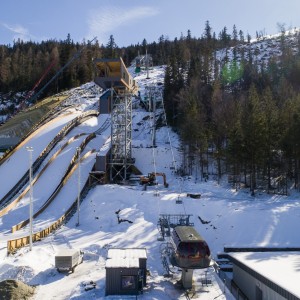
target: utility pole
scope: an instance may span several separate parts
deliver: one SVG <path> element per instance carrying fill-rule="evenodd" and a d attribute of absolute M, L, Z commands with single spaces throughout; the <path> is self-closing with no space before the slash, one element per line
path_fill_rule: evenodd
<path fill-rule="evenodd" d="M 150 79 L 149 74 L 149 62 L 148 58 L 147 49 L 146 50 L 146 65 L 147 75 L 146 79 Z"/>
<path fill-rule="evenodd" d="M 33 240 L 32 242 L 33 228 L 32 220 L 33 218 L 33 202 L 32 204 L 33 198 L 33 194 L 32 177 L 32 159 L 33 147 L 26 147 L 27 150 L 29 154 L 29 172 L 30 190 L 30 201 L 29 205 L 30 225 L 30 232 L 29 236 L 30 244 L 30 251 L 32 251 L 32 246 Z"/>
<path fill-rule="evenodd" d="M 77 206 L 77 221 L 76 226 L 79 226 L 80 222 L 79 223 L 80 217 L 79 219 L 80 213 L 80 191 L 81 193 L 80 184 L 81 179 L 80 176 L 81 178 L 80 169 L 80 155 L 81 151 L 80 147 L 75 148 L 77 149 L 78 159 L 78 189 Z"/>
<path fill-rule="evenodd" d="M 156 91 L 154 86 L 153 89 L 151 93 L 152 94 L 151 96 L 151 100 L 153 104 L 152 103 L 153 109 L 153 146 L 156 146 Z"/>

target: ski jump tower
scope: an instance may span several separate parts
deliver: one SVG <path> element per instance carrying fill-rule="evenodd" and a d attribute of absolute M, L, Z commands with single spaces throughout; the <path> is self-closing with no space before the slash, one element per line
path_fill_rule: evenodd
<path fill-rule="evenodd" d="M 109 177 L 111 182 L 116 182 L 126 180 L 128 176 L 128 169 L 133 165 L 134 161 L 132 157 L 132 95 L 137 93 L 137 86 L 131 75 L 129 73 L 122 59 L 120 58 L 114 58 L 110 59 L 94 59 L 94 62 L 97 74 L 94 82 L 109 93 L 108 100 L 108 110 L 111 114 L 111 147 L 108 161 L 110 173 Z"/>

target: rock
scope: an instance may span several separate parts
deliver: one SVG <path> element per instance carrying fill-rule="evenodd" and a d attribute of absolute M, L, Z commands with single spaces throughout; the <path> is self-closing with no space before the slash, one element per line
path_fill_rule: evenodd
<path fill-rule="evenodd" d="M 20 281 L 10 279 L 0 282 L 0 299 L 11 300 L 16 300 L 25 299 L 23 300 L 30 299 L 34 295 L 35 287 L 26 284 Z"/>

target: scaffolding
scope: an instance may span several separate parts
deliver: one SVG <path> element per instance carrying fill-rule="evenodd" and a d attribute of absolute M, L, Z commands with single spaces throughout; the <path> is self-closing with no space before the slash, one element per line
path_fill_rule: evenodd
<path fill-rule="evenodd" d="M 134 159 L 132 157 L 132 100 L 131 93 L 126 90 L 120 90 L 116 91 L 115 89 L 111 88 L 111 105 L 112 109 L 111 114 L 111 151 L 109 164 L 110 166 L 110 180 L 111 182 L 127 180 L 129 175 L 129 170 L 134 163 Z"/>
<path fill-rule="evenodd" d="M 177 226 L 194 226 L 194 223 L 190 221 L 191 214 L 159 214 L 159 219 L 157 224 L 159 233 L 160 233 L 160 237 L 159 240 L 165 240 L 165 237 L 170 237 L 171 235 L 171 229 Z"/>
<path fill-rule="evenodd" d="M 110 177 L 109 175 L 110 182 L 121 182 L 127 180 L 129 176 L 129 170 L 134 163 L 134 159 L 132 157 L 132 138 L 131 134 L 132 130 L 132 95 L 136 93 L 138 87 L 130 74 L 121 58 L 114 58 L 112 59 L 95 59 L 94 62 L 98 76 L 96 76 L 95 81 L 101 88 L 110 90 L 110 98 L 109 96 L 111 115 L 111 148 L 109 161 Z"/>

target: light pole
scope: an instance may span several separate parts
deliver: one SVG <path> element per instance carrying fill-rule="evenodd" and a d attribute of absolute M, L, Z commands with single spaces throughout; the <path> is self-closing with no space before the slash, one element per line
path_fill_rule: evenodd
<path fill-rule="evenodd" d="M 33 204 L 32 202 L 33 198 L 33 194 L 32 177 L 32 159 L 33 147 L 26 147 L 27 150 L 29 154 L 29 172 L 30 190 L 30 203 L 29 207 L 30 223 L 30 233 L 29 237 L 30 241 L 30 252 L 32 249 L 32 241 L 33 229 L 32 225 L 33 213 Z"/>
<path fill-rule="evenodd" d="M 79 222 L 80 206 L 80 191 L 81 193 L 80 186 L 80 174 L 81 176 L 80 171 L 80 151 L 81 151 L 80 147 L 75 148 L 77 149 L 78 157 L 78 188 L 77 205 L 77 221 L 76 226 L 79 226 L 80 223 Z"/>

